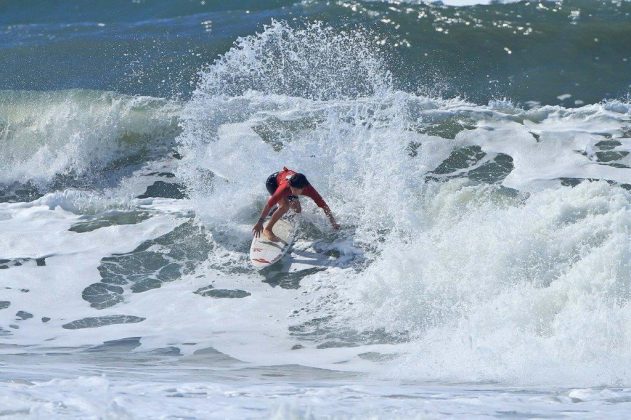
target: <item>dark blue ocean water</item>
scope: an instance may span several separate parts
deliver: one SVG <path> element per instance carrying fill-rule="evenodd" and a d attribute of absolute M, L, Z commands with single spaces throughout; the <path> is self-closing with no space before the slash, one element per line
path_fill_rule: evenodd
<path fill-rule="evenodd" d="M 53 90 L 73 88 L 94 89 L 173 98 L 187 98 L 194 89 L 199 71 L 229 49 L 237 38 L 260 31 L 274 19 L 287 21 L 296 26 L 307 21 L 318 20 L 340 30 L 358 28 L 370 31 L 376 40 L 375 47 L 384 51 L 398 86 L 407 91 L 423 91 L 448 96 L 460 96 L 484 103 L 491 99 L 506 98 L 523 104 L 528 101 L 569 106 L 598 102 L 603 99 L 627 97 L 631 82 L 631 2 L 572 0 L 560 1 L 524 1 L 516 3 L 455 7 L 443 6 L 438 3 L 355 1 L 178 1 L 151 0 L 77 1 L 9 1 L 0 2 L 0 90 Z"/>

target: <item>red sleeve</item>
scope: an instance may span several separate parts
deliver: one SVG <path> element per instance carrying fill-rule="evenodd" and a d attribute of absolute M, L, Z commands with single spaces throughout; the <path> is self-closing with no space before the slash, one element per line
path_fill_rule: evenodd
<path fill-rule="evenodd" d="M 310 185 L 309 185 L 303 189 L 303 195 L 310 197 L 316 204 L 318 207 L 323 208 L 328 208 L 328 205 L 326 203 L 317 191 Z"/>
<path fill-rule="evenodd" d="M 285 184 L 279 186 L 274 193 L 269 199 L 267 204 L 271 207 L 272 207 L 279 202 L 284 195 L 288 195 L 287 191 L 289 190 L 289 184 L 285 183 Z"/>

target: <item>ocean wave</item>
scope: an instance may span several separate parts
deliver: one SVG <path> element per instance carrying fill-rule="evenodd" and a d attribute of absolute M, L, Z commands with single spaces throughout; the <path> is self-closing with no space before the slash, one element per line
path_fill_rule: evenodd
<path fill-rule="evenodd" d="M 21 93 L 10 102 L 46 105 L 9 108 L 2 132 L 11 148 L 11 169 L 2 173 L 8 179 L 45 179 L 64 172 L 88 173 L 176 138 L 179 156 L 175 176 L 185 184 L 190 199 L 142 201 L 74 191 L 55 192 L 29 203 L 2 203 L 5 280 L 1 334 L 18 345 L 79 347 L 128 338 L 141 350 L 167 349 L 188 354 L 209 347 L 254 365 L 289 364 L 364 371 L 376 370 L 387 377 L 450 381 L 500 381 L 507 384 L 629 384 L 631 378 L 624 369 L 629 355 L 629 250 L 631 167 L 631 119 L 629 102 L 612 100 L 576 107 L 524 105 L 503 99 L 484 103 L 401 90 L 393 81 L 379 39 L 367 38 L 364 30 L 339 32 L 326 24 L 273 23 L 258 34 L 240 39 L 226 55 L 200 71 L 201 81 L 191 100 L 182 105 L 164 100 L 95 92 Z M 333 209 L 344 230 L 332 233 L 318 209 L 305 201 L 302 228 L 294 246 L 295 255 L 268 272 L 259 273 L 246 264 L 252 225 L 267 196 L 263 180 L 284 165 L 305 172 Z M 27 270 L 45 274 L 47 285 Z M 51 304 L 51 289 L 63 304 Z M 55 234 L 42 236 L 42 226 Z M 33 161 L 37 154 L 51 160 Z"/>
<path fill-rule="evenodd" d="M 3 152 L 0 158 L 0 183 L 6 184 L 31 182 L 40 185 L 48 184 L 57 176 L 72 175 L 85 177 L 100 170 L 137 162 L 152 158 L 159 154 L 179 133 L 177 116 L 179 108 L 177 103 L 151 97 L 132 97 L 110 92 L 72 90 L 50 92 L 0 91 L 0 140 L 3 145 Z"/>

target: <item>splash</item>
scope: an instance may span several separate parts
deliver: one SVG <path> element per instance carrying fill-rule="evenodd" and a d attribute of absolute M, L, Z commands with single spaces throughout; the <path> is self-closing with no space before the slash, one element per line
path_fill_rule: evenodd
<path fill-rule="evenodd" d="M 300 28 L 293 28 L 285 22 L 274 21 L 261 32 L 238 40 L 232 48 L 203 73 L 196 94 L 215 96 L 241 96 L 249 91 L 319 100 L 353 98 L 361 96 L 372 96 L 389 89 L 391 82 L 390 73 L 386 70 L 376 46 L 367 41 L 369 34 L 363 30 L 338 31 L 319 22 L 306 24 Z"/>

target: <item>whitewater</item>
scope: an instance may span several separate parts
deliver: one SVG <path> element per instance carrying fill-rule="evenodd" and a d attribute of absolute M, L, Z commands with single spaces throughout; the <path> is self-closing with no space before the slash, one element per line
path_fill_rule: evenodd
<path fill-rule="evenodd" d="M 322 17 L 324 5 L 308 2 L 284 6 L 280 14 L 302 7 L 321 19 L 271 19 L 264 9 L 258 30 L 232 37 L 224 52 L 200 65 L 191 46 L 191 94 L 166 95 L 82 84 L 43 89 L 1 88 L 0 97 L 0 417 L 13 418 L 444 418 L 533 417 L 626 418 L 631 407 L 631 103 L 622 95 L 586 102 L 562 97 L 555 104 L 536 97 L 495 96 L 485 101 L 401 82 L 393 51 L 382 46 L 380 32 L 366 24 L 339 28 Z M 265 178 L 285 166 L 303 171 L 329 204 L 343 229 L 334 232 L 314 204 L 304 200 L 301 227 L 291 253 L 278 264 L 260 272 L 249 265 L 250 232 L 267 197 Z M 334 17 L 355 7 L 361 19 L 390 8 L 440 14 L 469 13 L 532 7 L 524 2 L 453 8 L 439 4 L 351 2 L 329 6 Z M 541 2 L 550 16 L 586 5 Z M 179 9 L 168 26 L 184 33 Z M 246 16 L 235 11 L 213 10 L 210 17 Z M 146 65 L 133 78 L 155 78 Z M 223 26 L 202 15 L 205 30 Z"/>

